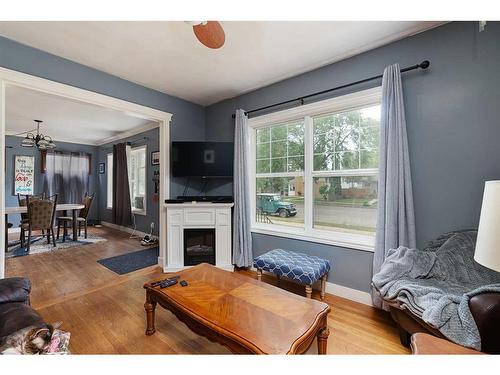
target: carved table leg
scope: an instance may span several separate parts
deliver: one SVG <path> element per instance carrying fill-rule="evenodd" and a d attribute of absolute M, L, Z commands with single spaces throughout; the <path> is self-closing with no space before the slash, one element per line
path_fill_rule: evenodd
<path fill-rule="evenodd" d="M 261 281 L 262 274 L 262 270 L 261 269 L 257 269 L 257 277 L 258 281 Z"/>
<path fill-rule="evenodd" d="M 306 285 L 305 289 L 306 291 L 306 297 L 308 298 L 312 298 L 312 285 Z"/>
<path fill-rule="evenodd" d="M 318 350 L 318 354 L 322 355 L 327 354 L 327 342 L 330 332 L 327 326 L 318 331 L 317 338 Z"/>
<path fill-rule="evenodd" d="M 325 274 L 321 279 L 321 300 L 324 300 L 325 295 L 326 283 L 327 278 L 327 274 Z"/>
<path fill-rule="evenodd" d="M 147 324 L 147 328 L 145 334 L 149 336 L 155 333 L 155 310 L 157 302 L 153 300 L 152 299 L 149 293 L 150 292 L 146 292 L 146 301 L 144 305 L 145 311 L 146 309 Z"/>

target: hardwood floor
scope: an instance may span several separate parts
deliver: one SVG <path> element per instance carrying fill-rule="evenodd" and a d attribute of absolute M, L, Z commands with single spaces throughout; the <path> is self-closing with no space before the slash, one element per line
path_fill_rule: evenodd
<path fill-rule="evenodd" d="M 98 264 L 97 260 L 137 250 L 142 248 L 138 241 L 129 239 L 129 234 L 107 228 L 91 228 L 92 233 L 105 237 L 108 241 L 53 252 L 8 259 L 6 265 L 7 276 L 25 276 L 31 279 L 33 286 L 31 297 L 32 305 L 48 322 L 63 321 L 63 329 L 71 332 L 71 351 L 75 354 L 220 354 L 230 353 L 226 348 L 193 333 L 173 315 L 164 309 L 156 309 L 156 333 L 152 336 L 145 336 L 144 291 L 142 287 L 145 282 L 162 274 L 161 268 L 154 266 L 123 275 L 119 275 Z M 410 352 L 400 344 L 396 328 L 388 315 L 371 307 L 327 294 L 325 301 L 331 305 L 333 311 L 329 314 L 328 322 L 331 333 L 328 342 L 328 354 L 400 354 Z M 303 293 L 303 288 L 283 280 L 280 286 L 295 293 Z M 275 278 L 264 275 L 262 281 L 276 284 Z M 316 353 L 316 345 L 312 344 L 309 353 Z M 236 271 L 246 273 L 250 277 L 256 277 L 251 271 Z M 319 299 L 319 293 L 314 292 L 313 297 Z"/>

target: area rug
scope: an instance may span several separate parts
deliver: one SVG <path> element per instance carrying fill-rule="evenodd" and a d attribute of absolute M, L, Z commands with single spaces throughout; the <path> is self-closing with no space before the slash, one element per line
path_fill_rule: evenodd
<path fill-rule="evenodd" d="M 62 242 L 62 236 L 56 242 L 56 248 L 52 244 L 47 244 L 47 240 L 46 237 L 38 236 L 32 238 L 31 245 L 28 253 L 27 248 L 20 245 L 20 241 L 9 242 L 8 250 L 6 253 L 6 258 L 12 258 L 22 256 L 44 253 L 47 252 L 58 251 L 100 242 L 107 241 L 105 238 L 92 234 L 88 234 L 88 238 L 79 237 L 78 241 L 73 241 L 67 237 L 66 242 Z"/>
<path fill-rule="evenodd" d="M 159 247 L 154 247 L 140 250 L 121 255 L 103 259 L 96 261 L 99 263 L 114 272 L 121 275 L 131 272 L 154 265 L 158 264 Z"/>

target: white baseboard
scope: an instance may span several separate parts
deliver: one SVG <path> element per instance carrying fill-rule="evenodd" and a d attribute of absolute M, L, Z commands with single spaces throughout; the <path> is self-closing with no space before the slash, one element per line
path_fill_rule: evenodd
<path fill-rule="evenodd" d="M 125 232 L 130 233 L 130 234 L 135 233 L 135 235 L 142 237 L 150 234 L 137 230 L 133 231 L 135 230 L 132 228 L 123 226 L 112 223 L 101 221 L 101 225 L 107 227 Z"/>
<path fill-rule="evenodd" d="M 325 292 L 329 294 L 347 299 L 356 302 L 364 304 L 369 306 L 373 306 L 370 293 L 350 288 L 337 284 L 332 283 L 327 281 L 326 283 Z M 320 282 L 318 282 L 313 285 L 313 289 L 320 290 Z M 252 270 L 256 271 L 256 267 L 252 267 Z M 273 273 L 263 272 L 270 275 Z"/>
<path fill-rule="evenodd" d="M 373 306 L 370 293 L 350 288 L 337 284 L 332 283 L 327 281 L 325 289 L 326 293 L 327 293 L 347 299 L 360 303 L 370 306 Z"/>

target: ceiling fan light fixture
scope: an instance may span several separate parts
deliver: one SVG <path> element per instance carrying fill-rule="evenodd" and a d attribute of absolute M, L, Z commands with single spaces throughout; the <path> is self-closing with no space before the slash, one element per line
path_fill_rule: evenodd
<path fill-rule="evenodd" d="M 193 26 L 193 30 L 195 35 L 200 42 L 207 47 L 212 49 L 216 49 L 220 48 L 224 45 L 225 41 L 225 34 L 223 29 L 219 22 L 215 21 L 206 21 Z"/>

